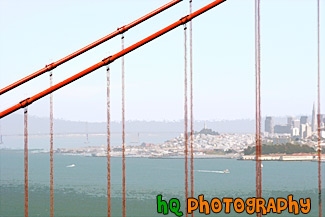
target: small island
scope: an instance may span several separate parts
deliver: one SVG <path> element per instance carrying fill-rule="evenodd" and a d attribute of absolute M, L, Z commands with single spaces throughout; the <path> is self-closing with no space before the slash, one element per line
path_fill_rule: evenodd
<path fill-rule="evenodd" d="M 270 144 L 263 144 L 262 147 L 262 151 L 261 160 L 266 161 L 317 161 L 318 159 L 318 154 L 314 148 L 307 145 L 301 145 L 288 143 L 286 144 L 280 144 L 276 145 Z M 256 160 L 256 147 L 254 146 L 249 146 L 243 151 L 244 155 L 240 157 L 240 160 Z M 324 154 L 324 150 L 322 150 L 322 154 L 321 158 L 324 159 L 325 155 Z"/>

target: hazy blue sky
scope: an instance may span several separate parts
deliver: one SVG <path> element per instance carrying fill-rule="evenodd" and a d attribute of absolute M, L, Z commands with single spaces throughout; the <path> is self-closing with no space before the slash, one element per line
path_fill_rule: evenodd
<path fill-rule="evenodd" d="M 79 0 L 58 0 L 54 1 L 34 0 L 27 1 L 9 0 L 0 0 L 0 84 L 1 88 L 49 64 L 106 35 L 120 27 L 167 3 L 170 0 L 119 0 L 95 0 L 91 1 Z M 193 22 L 194 78 L 195 116 L 196 120 L 255 118 L 254 19 L 254 0 L 229 0 L 197 18 Z M 317 33 L 316 0 L 262 0 L 261 22 L 262 48 L 262 115 L 288 115 L 311 114 L 312 104 L 316 100 L 317 56 Z M 177 120 L 183 118 L 184 70 L 184 29 L 180 27 L 126 56 L 126 119 L 131 120 Z M 72 120 L 97 121 L 106 121 L 106 72 L 104 67 L 54 93 L 54 117 Z M 59 67 L 54 70 L 54 84 L 98 62 L 107 56 L 115 53 L 121 49 L 120 36 Z M 177 20 L 188 13 L 188 1 L 184 1 L 179 4 L 125 33 L 126 47 L 136 42 Z M 0 109 L 2 110 L 48 87 L 49 79 L 48 73 L 0 97 Z M 121 63 L 118 59 L 111 65 L 112 101 L 112 120 L 121 120 Z M 31 115 L 48 116 L 50 100 L 46 97 L 28 107 Z M 321 43 L 322 104 L 325 109 L 325 66 L 324 55 L 325 41 Z M 193 11 L 211 2 L 207 0 L 193 0 Z M 325 1 L 321 0 L 321 21 L 325 20 Z M 325 38 L 324 23 L 321 23 L 321 38 Z"/>

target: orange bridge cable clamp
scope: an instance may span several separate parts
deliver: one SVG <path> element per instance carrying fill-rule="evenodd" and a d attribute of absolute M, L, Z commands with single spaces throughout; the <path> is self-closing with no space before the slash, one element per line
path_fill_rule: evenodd
<path fill-rule="evenodd" d="M 192 13 L 184 17 L 170 25 L 153 34 L 142 40 L 111 56 L 106 58 L 92 66 L 80 72 L 41 92 L 31 97 L 26 99 L 11 107 L 1 112 L 0 113 L 0 119 L 8 115 L 21 108 L 25 107 L 47 95 L 69 84 L 90 73 L 103 66 L 113 62 L 117 59 L 142 46 L 170 31 L 181 25 L 182 25 L 190 21 L 196 17 L 211 9 L 227 0 L 216 0 L 211 3 Z"/>
<path fill-rule="evenodd" d="M 118 35 L 123 33 L 128 30 L 145 21 L 152 17 L 169 8 L 173 6 L 182 1 L 183 0 L 174 0 L 170 2 L 157 9 L 138 19 L 129 24 L 126 25 L 119 28 L 115 31 L 104 37 L 90 44 L 71 54 L 57 61 L 45 66 L 45 67 L 19 80 L 1 89 L 0 90 L 0 95 L 1 95 L 23 84 L 28 81 L 33 79 L 41 75 L 46 72 L 51 70 L 66 62 L 99 45 L 113 38 Z"/>

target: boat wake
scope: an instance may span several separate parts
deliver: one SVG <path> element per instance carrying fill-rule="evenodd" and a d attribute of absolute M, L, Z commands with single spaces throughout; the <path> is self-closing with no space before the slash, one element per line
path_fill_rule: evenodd
<path fill-rule="evenodd" d="M 69 168 L 75 167 L 75 164 L 72 164 L 70 165 L 65 166 Z"/>
<path fill-rule="evenodd" d="M 205 170 L 197 170 L 197 172 L 210 173 L 220 173 L 221 174 L 226 173 L 230 173 L 230 172 L 227 168 L 226 170 L 220 171 Z"/>

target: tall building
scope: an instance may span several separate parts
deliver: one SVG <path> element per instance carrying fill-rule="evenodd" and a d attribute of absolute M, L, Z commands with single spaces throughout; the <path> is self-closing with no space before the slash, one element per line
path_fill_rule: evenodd
<path fill-rule="evenodd" d="M 308 122 L 308 116 L 301 116 L 300 119 L 300 124 L 307 124 Z"/>
<path fill-rule="evenodd" d="M 315 107 L 315 103 L 313 104 L 312 117 L 312 127 L 311 125 L 312 129 L 312 133 L 313 132 L 317 131 L 317 116 Z"/>
<path fill-rule="evenodd" d="M 308 123 L 306 124 L 301 124 L 300 127 L 300 136 L 302 139 L 306 138 L 310 138 L 308 137 L 312 136 L 312 131 L 311 127 Z"/>
<path fill-rule="evenodd" d="M 299 128 L 300 126 L 300 120 L 293 120 L 293 128 Z"/>
<path fill-rule="evenodd" d="M 299 133 L 301 133 L 299 131 L 301 130 L 299 128 L 295 128 L 295 127 L 291 129 L 291 135 L 292 137 L 296 137 L 300 135 Z"/>
<path fill-rule="evenodd" d="M 323 114 L 321 114 L 319 115 L 320 119 L 321 129 L 324 128 L 325 122 L 325 115 Z M 317 132 L 317 127 L 316 130 Z M 316 124 L 318 124 L 317 122 Z M 318 120 L 318 119 L 317 118 L 317 120 Z M 322 128 L 322 126 L 323 126 L 323 127 Z"/>
<path fill-rule="evenodd" d="M 291 126 L 287 125 L 275 125 L 274 128 L 274 133 L 281 134 L 291 134 L 291 128 L 292 130 Z"/>
<path fill-rule="evenodd" d="M 291 129 L 293 126 L 293 119 L 294 121 L 293 117 L 289 116 L 288 118 L 287 116 L 287 124 Z"/>
<path fill-rule="evenodd" d="M 267 132 L 273 134 L 274 132 L 274 125 L 273 118 L 271 116 L 267 116 L 265 120 L 265 132 Z"/>
<path fill-rule="evenodd" d="M 312 136 L 312 130 L 311 126 L 310 126 L 307 124 L 305 137 L 308 138 Z"/>
<path fill-rule="evenodd" d="M 320 117 L 321 123 L 325 123 L 325 115 L 324 114 L 320 114 Z"/>

